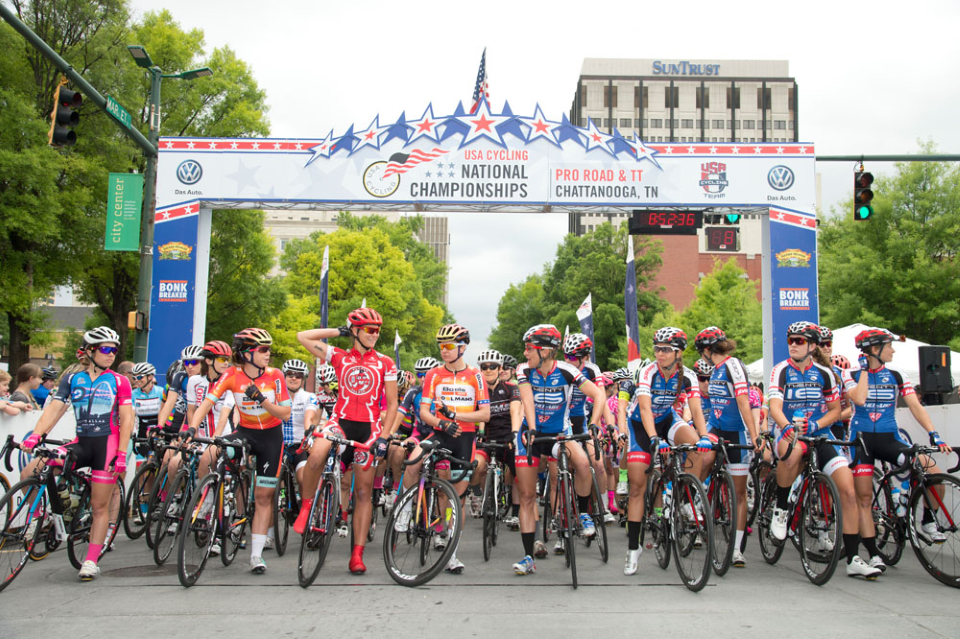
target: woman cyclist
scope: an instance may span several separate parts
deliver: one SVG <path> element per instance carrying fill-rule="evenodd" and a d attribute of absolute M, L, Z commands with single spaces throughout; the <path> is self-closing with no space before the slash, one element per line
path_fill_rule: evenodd
<path fill-rule="evenodd" d="M 139 383 L 138 387 L 132 391 L 132 401 L 137 421 L 137 439 L 145 439 L 149 430 L 157 427 L 163 392 L 155 383 L 155 367 L 147 362 L 136 363 L 132 371 L 135 382 Z"/>
<path fill-rule="evenodd" d="M 76 439 L 65 447 L 75 454 L 74 468 L 89 466 L 92 470 L 91 491 L 91 505 L 93 517 L 87 554 L 79 573 L 81 581 L 90 581 L 99 575 L 98 561 L 103 549 L 109 522 L 109 506 L 115 483 L 115 473 L 122 474 L 126 469 L 127 446 L 133 431 L 135 417 L 132 404 L 130 383 L 125 377 L 109 370 L 115 359 L 120 345 L 119 335 L 109 327 L 101 326 L 86 332 L 83 337 L 84 361 L 85 369 L 63 377 L 52 401 L 41 415 L 32 433 L 23 443 L 24 450 L 32 450 L 43 436 L 50 432 L 72 404 L 76 420 Z M 23 473 L 32 473 L 39 461 L 34 460 Z"/>
<path fill-rule="evenodd" d="M 165 431 L 175 433 L 186 429 L 183 424 L 188 423 L 186 419 L 187 407 L 187 385 L 190 377 L 201 374 L 202 370 L 202 353 L 203 347 L 199 345 L 189 345 L 182 350 L 179 361 L 173 363 L 167 373 L 166 378 L 165 398 L 158 417 L 158 423 Z"/>

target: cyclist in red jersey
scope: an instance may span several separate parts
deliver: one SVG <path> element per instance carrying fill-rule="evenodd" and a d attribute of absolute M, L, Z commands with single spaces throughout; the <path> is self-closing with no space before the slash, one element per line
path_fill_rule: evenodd
<path fill-rule="evenodd" d="M 363 558 L 372 512 L 372 488 L 374 480 L 373 443 L 377 443 L 376 456 L 385 457 L 388 445 L 380 435 L 382 423 L 393 424 L 398 409 L 397 386 L 397 368 L 393 361 L 375 350 L 383 320 L 374 309 L 361 307 L 348 314 L 347 325 L 337 328 L 325 328 L 302 331 L 297 336 L 299 342 L 325 363 L 334 367 L 339 384 L 337 400 L 321 433 L 334 433 L 366 445 L 369 450 L 347 450 L 341 458 L 346 465 L 353 463 L 355 499 L 353 523 L 355 545 L 352 550 L 349 569 L 353 574 L 363 574 L 366 570 Z M 293 530 L 303 535 L 314 495 L 331 446 L 321 435 L 313 443 L 304 474 L 302 495 L 304 500 Z M 341 350 L 322 341 L 339 336 L 353 338 L 352 348 Z M 385 394 L 386 410 L 381 422 L 381 398 Z"/>
<path fill-rule="evenodd" d="M 255 574 L 263 574 L 267 567 L 261 556 L 267 540 L 268 529 L 273 519 L 274 497 L 280 471 L 283 443 L 281 423 L 291 417 L 291 402 L 281 370 L 269 367 L 272 339 L 267 331 L 257 328 L 248 328 L 234 335 L 233 360 L 237 365 L 226 370 L 211 386 L 190 420 L 190 427 L 196 431 L 216 404 L 224 398 L 226 393 L 232 392 L 241 415 L 236 430 L 225 439 L 248 441 L 257 462 L 257 474 L 255 494 L 256 507 L 251 527 L 251 571 Z"/>

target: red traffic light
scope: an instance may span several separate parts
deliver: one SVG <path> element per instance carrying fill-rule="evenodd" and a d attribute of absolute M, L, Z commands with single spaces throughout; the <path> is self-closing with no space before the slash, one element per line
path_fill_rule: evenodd
<path fill-rule="evenodd" d="M 873 173 L 865 172 L 855 172 L 855 186 L 858 188 L 865 189 L 871 186 L 874 181 Z"/>
<path fill-rule="evenodd" d="M 81 106 L 83 100 L 81 93 L 61 87 L 58 97 L 59 104 L 65 107 L 74 108 Z"/>

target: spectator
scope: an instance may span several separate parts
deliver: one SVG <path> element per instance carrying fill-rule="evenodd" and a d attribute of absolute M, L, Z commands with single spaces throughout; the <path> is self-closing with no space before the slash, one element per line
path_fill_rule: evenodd
<path fill-rule="evenodd" d="M 54 385 L 59 374 L 55 367 L 50 367 L 41 369 L 41 385 L 36 389 L 31 391 L 34 398 L 39 406 L 43 406 Z"/>
<path fill-rule="evenodd" d="M 41 383 L 41 368 L 35 364 L 28 363 L 23 365 L 18 369 L 16 378 L 18 386 L 14 392 L 10 395 L 10 402 L 16 407 L 24 411 L 28 411 L 40 408 L 33 396 L 32 391 L 39 387 Z"/>
<path fill-rule="evenodd" d="M 133 377 L 133 373 L 134 363 L 130 361 L 122 361 L 116 368 L 117 373 L 126 377 L 130 383 L 132 389 L 137 388 L 139 384 L 135 384 L 135 381 Z"/>
<path fill-rule="evenodd" d="M 8 372 L 4 370 L 0 370 L 0 413 L 11 415 L 18 415 L 21 411 L 8 401 L 9 391 L 9 385 L 12 378 Z"/>

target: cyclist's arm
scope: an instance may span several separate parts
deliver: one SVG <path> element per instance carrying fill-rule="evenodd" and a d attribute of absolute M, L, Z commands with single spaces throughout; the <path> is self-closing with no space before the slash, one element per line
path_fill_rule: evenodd
<path fill-rule="evenodd" d="M 188 422 L 189 428 L 193 428 L 195 432 L 199 429 L 199 426 L 213 408 L 215 404 L 214 400 L 207 396 L 202 401 L 199 407 L 194 412 L 193 416 Z"/>
<path fill-rule="evenodd" d="M 534 397 L 532 387 L 527 383 L 519 385 L 523 414 L 529 430 L 533 431 L 537 431 L 537 426 L 534 401 Z"/>
<path fill-rule="evenodd" d="M 339 337 L 340 333 L 338 328 L 320 328 L 298 332 L 297 337 L 298 341 L 309 351 L 313 354 L 320 357 L 323 362 L 327 360 L 328 345 L 322 340 Z"/>
<path fill-rule="evenodd" d="M 42 436 L 50 432 L 59 420 L 65 414 L 68 409 L 68 405 L 60 400 L 55 398 L 43 411 L 34 429 L 33 433 L 39 436 Z"/>
<path fill-rule="evenodd" d="M 824 427 L 834 424 L 839 420 L 841 412 L 839 399 L 826 402 L 828 410 L 819 420 L 819 426 Z"/>
<path fill-rule="evenodd" d="M 230 414 L 233 408 L 224 408 L 220 413 L 218 417 L 214 435 L 217 437 L 220 437 L 225 429 L 226 425 L 229 421 Z"/>
<path fill-rule="evenodd" d="M 514 434 L 520 431 L 522 423 L 522 412 L 523 408 L 522 401 L 510 401 L 510 407 L 511 429 Z"/>
<path fill-rule="evenodd" d="M 285 421 L 290 419 L 290 417 L 292 410 L 292 406 L 288 404 L 286 405 L 282 405 L 271 402 L 268 398 L 261 402 L 261 407 L 269 414 L 272 416 Z"/>
<path fill-rule="evenodd" d="M 783 399 L 772 397 L 769 400 L 769 412 L 770 416 L 778 427 L 782 430 L 788 427 L 790 420 L 788 420 L 783 411 Z"/>
<path fill-rule="evenodd" d="M 619 398 L 619 390 L 618 392 L 618 408 L 617 423 L 620 433 L 624 435 L 628 435 L 627 424 L 627 408 L 628 402 L 625 401 Z"/>
<path fill-rule="evenodd" d="M 130 405 L 119 406 L 120 427 L 118 451 L 126 451 L 133 431 L 135 420 L 134 408 Z"/>
<path fill-rule="evenodd" d="M 189 425 L 191 420 L 196 409 L 196 405 L 192 404 L 187 404 L 187 413 L 186 420 Z"/>
<path fill-rule="evenodd" d="M 166 423 L 173 411 L 177 399 L 179 395 L 179 392 L 170 387 L 167 394 L 167 398 L 162 407 L 158 415 L 158 427 L 163 428 L 166 424 Z"/>
<path fill-rule="evenodd" d="M 839 421 L 846 421 L 850 419 L 853 413 L 852 403 L 848 402 L 846 407 L 842 409 L 840 414 Z"/>
<path fill-rule="evenodd" d="M 304 415 L 304 429 L 305 433 L 309 433 L 317 424 L 319 420 L 317 419 L 320 409 L 310 407 L 305 410 Z"/>
<path fill-rule="evenodd" d="M 385 390 L 387 401 L 387 410 L 382 423 L 387 424 L 393 424 L 396 420 L 398 416 L 398 408 L 399 404 L 396 380 L 385 381 Z"/>
<path fill-rule="evenodd" d="M 847 389 L 847 394 L 852 403 L 858 406 L 862 406 L 865 405 L 869 391 L 869 374 L 867 370 L 861 369 L 860 376 L 856 386 Z"/>
<path fill-rule="evenodd" d="M 752 410 L 749 403 L 749 397 L 746 392 L 736 397 L 736 402 L 741 416 L 750 436 L 750 442 L 755 443 L 758 437 L 757 426 L 756 421 L 753 419 Z"/>
<path fill-rule="evenodd" d="M 928 432 L 936 430 L 933 425 L 928 413 L 925 408 L 921 405 L 916 394 L 911 394 L 904 397 L 904 401 L 914 418 L 919 424 L 923 428 Z"/>

